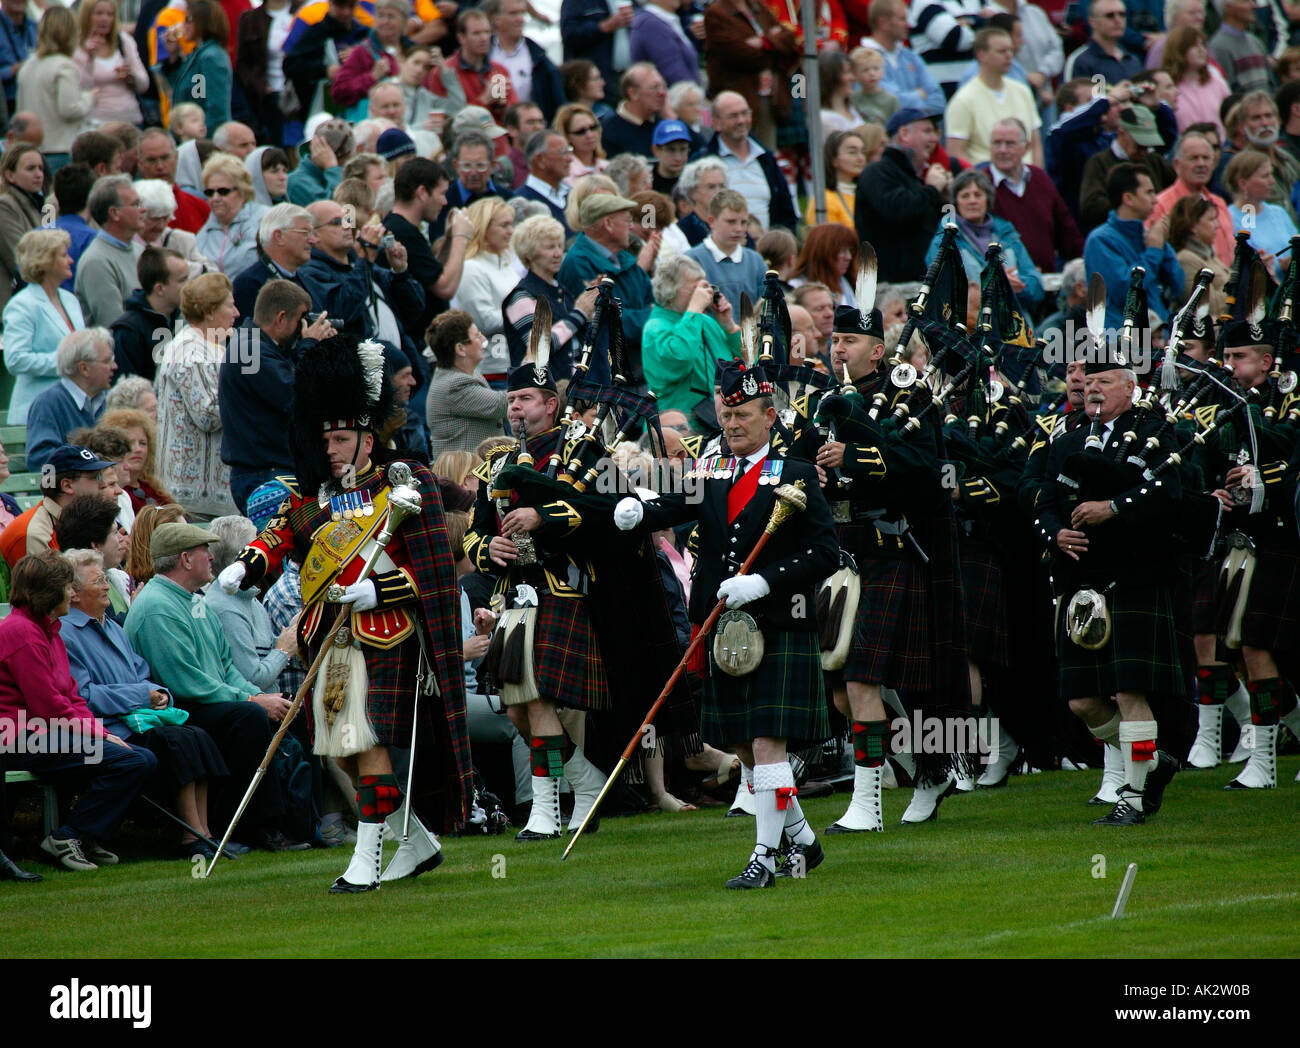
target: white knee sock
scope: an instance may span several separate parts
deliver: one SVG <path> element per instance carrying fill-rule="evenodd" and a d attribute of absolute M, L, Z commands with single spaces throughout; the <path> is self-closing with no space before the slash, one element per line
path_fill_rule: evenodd
<path fill-rule="evenodd" d="M 775 856 L 786 819 L 786 812 L 778 809 L 777 789 L 793 786 L 793 773 L 787 762 L 760 765 L 756 764 L 753 770 L 753 785 L 756 804 L 756 846 L 753 856 L 770 870 L 775 871 Z"/>
<path fill-rule="evenodd" d="M 1142 796 L 1149 772 L 1155 764 L 1157 725 L 1156 721 L 1125 721 L 1120 724 L 1118 730 L 1120 745 L 1125 759 L 1126 780 L 1129 787 L 1136 792 L 1136 796 L 1125 795 L 1129 802 L 1140 811 L 1142 810 Z"/>

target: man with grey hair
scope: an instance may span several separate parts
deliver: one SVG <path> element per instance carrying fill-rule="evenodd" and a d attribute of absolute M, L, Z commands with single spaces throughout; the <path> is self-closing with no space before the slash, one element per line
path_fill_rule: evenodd
<path fill-rule="evenodd" d="M 1252 33 L 1256 17 L 1254 0 L 1216 0 L 1216 5 L 1221 17 L 1221 25 L 1208 41 L 1207 48 L 1213 61 L 1220 67 L 1233 93 L 1243 94 L 1257 89 L 1272 90 L 1273 82 L 1269 56 L 1263 45 Z"/>
<path fill-rule="evenodd" d="M 655 65 L 649 62 L 637 62 L 629 66 L 619 81 L 621 99 L 615 112 L 602 118 L 602 144 L 608 156 L 612 157 L 628 152 L 652 158 L 652 136 L 667 97 L 667 84 Z"/>
<path fill-rule="evenodd" d="M 256 148 L 257 144 L 255 133 L 251 128 L 240 122 L 231 120 L 220 125 L 213 134 L 213 142 L 219 150 L 229 153 L 243 160 Z"/>
<path fill-rule="evenodd" d="M 97 180 L 91 190 L 88 201 L 90 216 L 99 227 L 99 232 L 79 257 L 74 288 L 88 326 L 107 326 L 121 314 L 124 299 L 140 287 L 136 270 L 141 246 L 135 245 L 133 240 L 142 227 L 142 216 L 137 193 L 128 175 L 110 175 Z"/>
<path fill-rule="evenodd" d="M 774 155 L 752 136 L 753 112 L 745 97 L 733 91 L 723 91 L 718 94 L 713 103 L 713 123 L 717 132 L 699 155 L 712 155 L 720 157 L 726 166 L 728 187 L 742 193 L 748 202 L 751 215 L 757 219 L 765 230 L 778 225 L 794 233 L 798 227 L 798 219 L 788 182 L 778 166 Z"/>
<path fill-rule="evenodd" d="M 1234 251 L 1234 225 L 1227 203 L 1209 188 L 1215 169 L 1214 149 L 1204 134 L 1189 132 L 1181 137 L 1175 149 L 1173 165 L 1177 177 L 1172 185 L 1157 194 L 1154 207 L 1145 220 L 1147 230 L 1159 227 L 1167 238 L 1169 216 L 1176 202 L 1186 196 L 1195 195 L 1212 203 L 1216 211 L 1216 233 L 1212 247 L 1218 260 L 1225 266 L 1231 265 Z"/>
<path fill-rule="evenodd" d="M 702 242 L 711 233 L 705 218 L 709 202 L 718 190 L 728 187 L 726 165 L 719 157 L 705 156 L 687 164 L 680 176 L 674 195 L 683 194 L 690 205 L 690 212 L 682 215 L 664 234 L 665 247 L 682 254 Z"/>
<path fill-rule="evenodd" d="M 271 207 L 261 219 L 258 228 L 259 259 L 236 276 L 233 282 L 234 302 L 241 316 L 251 316 L 259 289 L 271 279 L 287 279 L 305 287 L 296 272 L 310 260 L 312 248 L 317 242 L 312 216 L 306 208 L 292 203 L 283 203 Z M 313 309 L 324 310 L 329 303 L 314 303 Z"/>
<path fill-rule="evenodd" d="M 566 237 L 572 233 L 565 220 L 565 210 L 570 188 L 563 183 L 568 174 L 573 151 L 564 136 L 557 131 L 543 130 L 532 134 L 525 144 L 524 154 L 530 173 L 515 197 L 537 201 L 546 205 L 551 215 L 564 226 Z"/>
<path fill-rule="evenodd" d="M 514 196 L 509 187 L 496 184 L 491 178 L 494 152 L 493 140 L 478 130 L 464 130 L 456 133 L 451 149 L 451 161 L 456 177 L 447 190 L 445 203 L 442 211 L 431 225 L 429 235 L 430 241 L 437 241 L 444 231 L 447 218 L 453 209 L 462 209 L 479 199 L 490 195 L 508 199 Z"/>
<path fill-rule="evenodd" d="M 112 335 L 102 327 L 92 327 L 70 333 L 61 340 L 56 351 L 56 365 L 60 380 L 36 397 L 29 409 L 27 420 L 27 461 L 29 471 L 40 471 L 57 448 L 66 443 L 67 435 L 76 429 L 94 426 L 104 411 L 106 394 L 116 371 Z"/>

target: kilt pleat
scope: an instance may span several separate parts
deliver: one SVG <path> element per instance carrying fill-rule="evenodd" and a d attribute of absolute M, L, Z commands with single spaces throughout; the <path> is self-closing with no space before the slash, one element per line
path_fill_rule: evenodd
<path fill-rule="evenodd" d="M 721 747 L 750 742 L 757 737 L 785 738 L 792 750 L 819 743 L 831 735 L 821 668 L 819 635 L 814 632 L 788 631 L 764 635 L 765 655 L 758 667 L 745 677 L 732 677 L 718 670 L 712 658 L 713 633 L 709 638 L 709 674 L 705 687 L 701 731 L 705 740 Z"/>
<path fill-rule="evenodd" d="M 1122 690 L 1172 696 L 1184 695 L 1187 687 L 1175 622 L 1172 592 L 1170 588 L 1114 588 L 1106 594 L 1112 625 L 1112 635 L 1106 646 L 1098 651 L 1083 649 L 1070 640 L 1063 605 L 1058 624 L 1059 672 L 1062 698 L 1109 697 Z"/>
<path fill-rule="evenodd" d="M 598 642 L 591 623 L 586 600 L 566 599 L 543 594 L 539 605 L 534 638 L 534 666 L 540 695 L 565 706 L 592 712 L 611 708 L 610 693 Z"/>
<path fill-rule="evenodd" d="M 1011 664 L 1006 595 L 1000 558 L 990 544 L 976 540 L 962 542 L 960 546 L 961 576 L 965 600 L 965 620 L 968 657 L 980 667 L 1007 667 Z"/>
<path fill-rule="evenodd" d="M 1191 571 L 1190 587 L 1191 591 L 1191 629 L 1194 634 L 1216 634 L 1216 605 L 1215 598 L 1221 564 L 1218 559 L 1203 560 L 1196 561 Z"/>
<path fill-rule="evenodd" d="M 1242 624 L 1242 645 L 1270 651 L 1300 651 L 1300 550 L 1260 548 L 1257 552 L 1257 559 Z"/>
<path fill-rule="evenodd" d="M 925 571 L 909 560 L 872 558 L 859 561 L 861 595 L 851 646 L 843 671 L 843 680 L 882 685 L 897 689 L 927 689 L 933 687 L 933 653 L 931 649 L 929 599 Z"/>

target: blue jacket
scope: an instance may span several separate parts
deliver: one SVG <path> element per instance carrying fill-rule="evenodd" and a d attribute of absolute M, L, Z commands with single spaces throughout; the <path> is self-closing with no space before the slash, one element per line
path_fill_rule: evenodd
<path fill-rule="evenodd" d="M 288 437 L 293 424 L 293 398 L 296 361 L 299 354 L 316 344 L 313 340 L 303 340 L 290 350 L 286 350 L 257 328 L 249 315 L 240 326 L 250 332 L 258 329 L 260 353 L 254 367 L 229 358 L 221 363 L 218 379 L 218 403 L 221 419 L 221 456 L 224 464 L 248 470 L 272 469 L 292 473 L 295 468 Z"/>
<path fill-rule="evenodd" d="M 1017 296 L 1023 306 L 1032 311 L 1042 302 L 1044 294 L 1041 276 L 1015 228 L 1010 222 L 997 216 L 992 216 L 993 238 L 1002 246 L 1004 257 L 1008 262 L 1013 261 L 1019 277 L 1027 285 Z M 959 231 L 956 244 L 961 251 L 968 279 L 977 279 L 984 266 L 984 254 Z M 934 236 L 924 258 L 927 268 L 937 253 L 942 236 L 942 224 Z"/>
<path fill-rule="evenodd" d="M 84 427 L 94 427 L 105 407 L 105 395 L 101 394 L 86 402 L 85 409 L 80 408 L 68 387 L 72 383 L 60 378 L 56 383 L 37 396 L 30 405 L 27 417 L 27 470 L 33 472 L 40 471 L 54 451 L 67 442 L 67 435 L 74 430 Z"/>
<path fill-rule="evenodd" d="M 189 101 L 203 108 L 209 133 L 214 133 L 217 128 L 231 119 L 230 103 L 232 80 L 232 70 L 228 51 L 213 40 L 205 41 L 178 64 L 169 69 L 158 67 L 167 77 L 173 90 L 172 106 Z"/>
<path fill-rule="evenodd" d="M 372 337 L 375 333 L 368 305 L 373 291 L 371 281 L 378 284 L 387 303 L 404 331 L 419 331 L 425 305 L 424 290 L 407 269 L 398 275 L 383 266 L 362 264 L 355 254 L 350 252 L 349 264 L 340 264 L 317 248 L 312 248 L 311 259 L 298 270 L 295 276 L 311 296 L 314 308 L 328 310 L 331 322 L 340 330 L 357 336 Z M 411 355 L 413 344 L 404 348 Z M 422 370 L 416 366 L 417 376 Z"/>
<path fill-rule="evenodd" d="M 1106 326 L 1115 330 L 1121 326 L 1130 273 L 1133 266 L 1140 265 L 1146 269 L 1145 282 L 1149 307 L 1163 320 L 1167 319 L 1169 310 L 1165 300 L 1167 296 L 1180 296 L 1184 289 L 1184 274 L 1173 250 L 1167 243 L 1159 248 L 1146 247 L 1144 224 L 1138 220 L 1120 220 L 1113 209 L 1104 224 L 1096 228 L 1088 235 L 1084 250 L 1085 272 L 1090 277 L 1092 273 L 1099 273 L 1105 281 L 1107 290 Z"/>
<path fill-rule="evenodd" d="M 598 25 L 611 15 L 605 0 L 563 0 L 560 13 L 560 31 L 563 44 L 563 57 L 565 61 L 581 58 L 593 62 L 600 71 L 606 86 L 606 101 L 613 105 L 617 103 L 619 74 L 613 69 L 613 35 L 602 32 Z"/>
<path fill-rule="evenodd" d="M 304 207 L 314 202 L 330 199 L 342 180 L 342 165 L 321 171 L 308 156 L 302 155 L 297 166 L 289 178 L 286 191 L 287 201 Z"/>
<path fill-rule="evenodd" d="M 35 49 L 37 40 L 38 20 L 29 16 L 25 17 L 23 28 L 17 29 L 6 13 L 0 10 L 0 82 L 2 82 L 11 115 L 16 97 L 16 78 L 14 67 L 27 59 Z"/>
<path fill-rule="evenodd" d="M 577 236 L 567 253 L 556 278 L 573 300 L 578 298 L 593 279 L 602 274 L 610 275 L 614 281 L 613 295 L 622 301 L 623 330 L 636 376 L 624 376 L 633 382 L 640 379 L 641 334 L 653 305 L 650 278 L 638 265 L 636 257 L 626 250 L 618 252 L 612 260 L 583 233 Z M 606 353 L 597 359 L 593 356 L 590 378 L 600 382 L 608 377 L 608 357 Z"/>
<path fill-rule="evenodd" d="M 63 337 L 70 333 L 68 327 L 39 284 L 29 284 L 10 298 L 3 311 L 4 350 L 3 357 L 6 368 L 16 379 L 9 407 L 8 424 L 15 425 L 26 424 L 29 406 L 39 394 L 57 382 L 56 349 Z M 59 289 L 60 302 L 76 330 L 86 326 L 76 295 Z"/>
<path fill-rule="evenodd" d="M 884 59 L 885 71 L 880 86 L 896 97 L 901 108 L 916 108 L 929 115 L 942 115 L 946 105 L 946 98 L 940 85 L 918 54 L 907 46 L 899 45 L 892 54 L 878 48 Z"/>
<path fill-rule="evenodd" d="M 97 230 L 77 214 L 61 215 L 55 220 L 55 227 L 69 234 L 71 240 L 69 252 L 73 262 L 73 275 L 59 286 L 71 292 L 75 291 L 76 266 L 80 256 L 97 235 Z M 0 39 L 4 34 L 0 33 Z"/>
<path fill-rule="evenodd" d="M 131 647 L 124 628 L 107 616 L 103 625 L 79 609 L 72 609 L 61 621 L 63 625 L 61 635 L 67 650 L 71 672 L 79 693 L 90 707 L 103 721 L 106 729 L 122 737 L 132 734 L 122 716 L 151 706 L 150 692 L 154 690 L 165 690 L 162 685 L 151 680 L 149 664 Z"/>
<path fill-rule="evenodd" d="M 269 281 L 275 279 L 288 279 L 302 287 L 311 295 L 311 289 L 303 282 L 301 267 L 293 276 L 288 276 L 270 263 L 268 259 L 259 253 L 254 262 L 232 278 L 233 299 L 241 320 L 252 318 L 256 299 L 261 288 Z M 332 313 L 333 309 L 331 303 L 318 301 L 312 295 L 312 311 L 319 311 L 329 309 Z"/>

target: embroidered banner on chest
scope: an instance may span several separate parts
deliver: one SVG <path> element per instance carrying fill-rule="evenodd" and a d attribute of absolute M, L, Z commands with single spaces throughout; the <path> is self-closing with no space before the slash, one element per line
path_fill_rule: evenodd
<path fill-rule="evenodd" d="M 388 488 L 384 488 L 372 495 L 373 514 L 329 521 L 313 534 L 312 543 L 301 570 L 302 599 L 305 606 L 309 606 L 321 597 L 325 589 L 359 551 L 368 539 L 377 534 L 387 515 Z"/>

